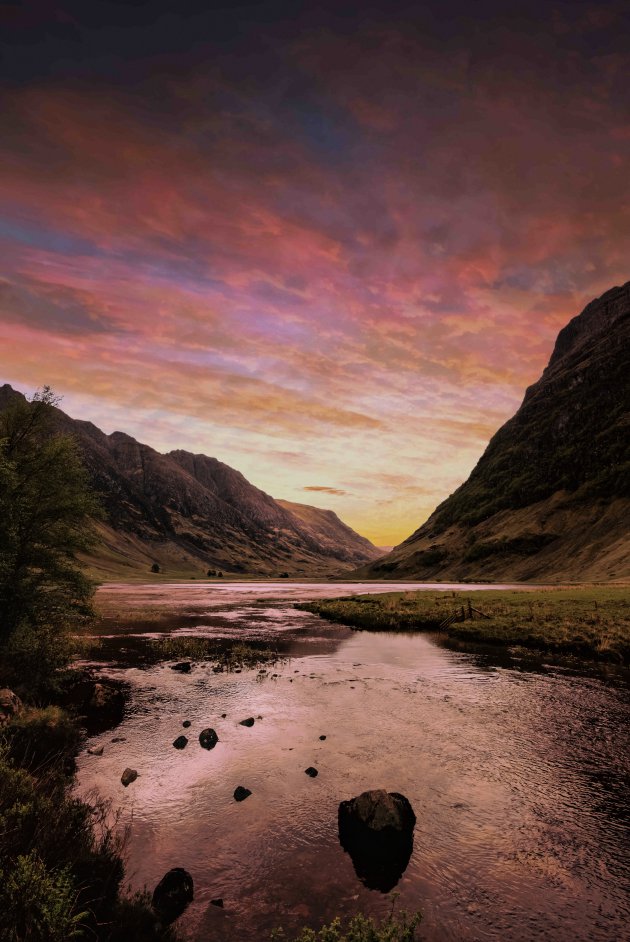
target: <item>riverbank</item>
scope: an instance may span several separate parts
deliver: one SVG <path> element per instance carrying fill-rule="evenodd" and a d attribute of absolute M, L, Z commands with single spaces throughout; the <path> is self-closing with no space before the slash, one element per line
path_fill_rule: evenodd
<path fill-rule="evenodd" d="M 518 646 L 562 654 L 576 655 L 589 659 L 627 663 L 630 659 L 630 587 L 573 587 L 524 590 L 487 590 L 483 594 L 464 591 L 414 591 L 315 600 L 295 606 L 325 619 L 359 629 L 377 631 L 422 631 L 443 632 L 449 639 L 465 642 Z"/>

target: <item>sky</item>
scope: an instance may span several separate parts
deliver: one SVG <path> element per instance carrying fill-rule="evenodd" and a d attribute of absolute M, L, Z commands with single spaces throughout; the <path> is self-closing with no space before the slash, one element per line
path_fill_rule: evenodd
<path fill-rule="evenodd" d="M 394 545 L 409 535 L 468 476 L 493 433 L 512 415 L 547 363 L 558 330 L 592 298 L 630 278 L 630 52 L 630 9 L 625 2 L 544 2 L 310 3 L 113 2 L 102 0 L 0 3 L 0 379 L 29 394 L 46 383 L 63 397 L 63 409 L 110 432 L 121 429 L 164 452 L 179 447 L 216 456 L 275 497 L 328 507 L 379 546 Z"/>

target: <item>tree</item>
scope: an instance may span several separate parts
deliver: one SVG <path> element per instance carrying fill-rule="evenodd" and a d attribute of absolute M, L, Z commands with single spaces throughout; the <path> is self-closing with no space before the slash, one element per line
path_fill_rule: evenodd
<path fill-rule="evenodd" d="M 76 556 L 94 545 L 92 519 L 99 514 L 99 506 L 89 487 L 87 475 L 73 439 L 56 431 L 54 409 L 59 400 L 47 386 L 29 401 L 19 398 L 0 415 L 0 668 L 3 673 L 21 677 L 36 685 L 65 663 L 70 655 L 68 634 L 92 614 L 93 586 L 82 570 Z"/>

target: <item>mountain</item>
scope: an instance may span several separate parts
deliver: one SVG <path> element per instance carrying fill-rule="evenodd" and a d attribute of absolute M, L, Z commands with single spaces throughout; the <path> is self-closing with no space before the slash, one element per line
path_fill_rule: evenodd
<path fill-rule="evenodd" d="M 381 554 L 370 542 L 350 529 L 332 512 L 276 500 L 248 482 L 242 474 L 214 458 L 178 450 L 163 454 L 119 431 L 108 436 L 90 422 L 75 420 L 56 408 L 55 419 L 58 430 L 72 435 L 78 444 L 95 489 L 100 493 L 107 520 L 99 526 L 100 545 L 94 558 L 89 561 L 97 573 L 108 578 L 146 573 L 154 561 L 170 574 L 204 574 L 208 568 L 235 574 L 260 575 L 321 575 L 350 569 Z M 0 387 L 0 411 L 21 394 L 6 385 Z"/>
<path fill-rule="evenodd" d="M 630 578 L 630 281 L 596 299 L 562 329 L 557 338 L 553 354 L 539 381 L 527 389 L 519 411 L 495 434 L 468 480 L 437 508 L 427 521 L 388 556 L 357 571 L 360 576 L 433 580 L 499 580 L 578 581 L 621 580 Z"/>

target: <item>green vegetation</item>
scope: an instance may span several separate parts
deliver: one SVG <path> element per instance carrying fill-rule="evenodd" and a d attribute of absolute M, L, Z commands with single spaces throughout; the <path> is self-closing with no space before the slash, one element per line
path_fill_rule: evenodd
<path fill-rule="evenodd" d="M 350 919 L 344 927 L 339 917 L 317 931 L 307 928 L 302 929 L 298 935 L 292 938 L 291 942 L 414 942 L 416 928 L 421 920 L 420 912 L 410 915 L 404 912 L 397 918 L 392 915 L 378 924 L 372 917 L 359 914 Z M 289 942 L 288 938 L 282 930 L 277 930 L 271 936 L 272 942 Z"/>
<path fill-rule="evenodd" d="M 5 730 L 0 760 L 0 938 L 5 942 L 63 942 L 74 939 L 116 942 L 132 938 L 141 942 L 174 942 L 176 937 L 171 930 L 161 927 L 143 895 L 128 899 L 120 896 L 124 870 L 122 855 L 124 841 L 106 824 L 109 810 L 105 804 L 90 805 L 70 796 L 63 766 L 68 753 L 58 753 L 53 761 L 32 770 L 20 766 L 8 753 L 15 752 L 14 729 Z"/>
<path fill-rule="evenodd" d="M 296 606 L 331 620 L 356 628 L 381 631 L 413 630 L 422 631 L 445 631 L 450 638 L 470 642 L 520 646 L 565 654 L 577 654 L 583 657 L 626 662 L 630 657 L 630 588 L 577 587 L 569 589 L 551 589 L 524 591 L 493 590 L 477 592 L 420 591 L 351 597 L 305 603 Z"/>
<path fill-rule="evenodd" d="M 28 680 L 30 693 L 43 691 L 55 680 L 58 669 L 66 665 L 72 653 L 70 632 L 91 616 L 92 584 L 84 575 L 76 560 L 77 553 L 87 550 L 92 544 L 91 520 L 99 513 L 98 503 L 88 487 L 87 477 L 72 438 L 53 432 L 53 409 L 58 401 L 47 386 L 29 402 L 19 400 L 0 416 L 0 682 L 18 685 Z"/>

